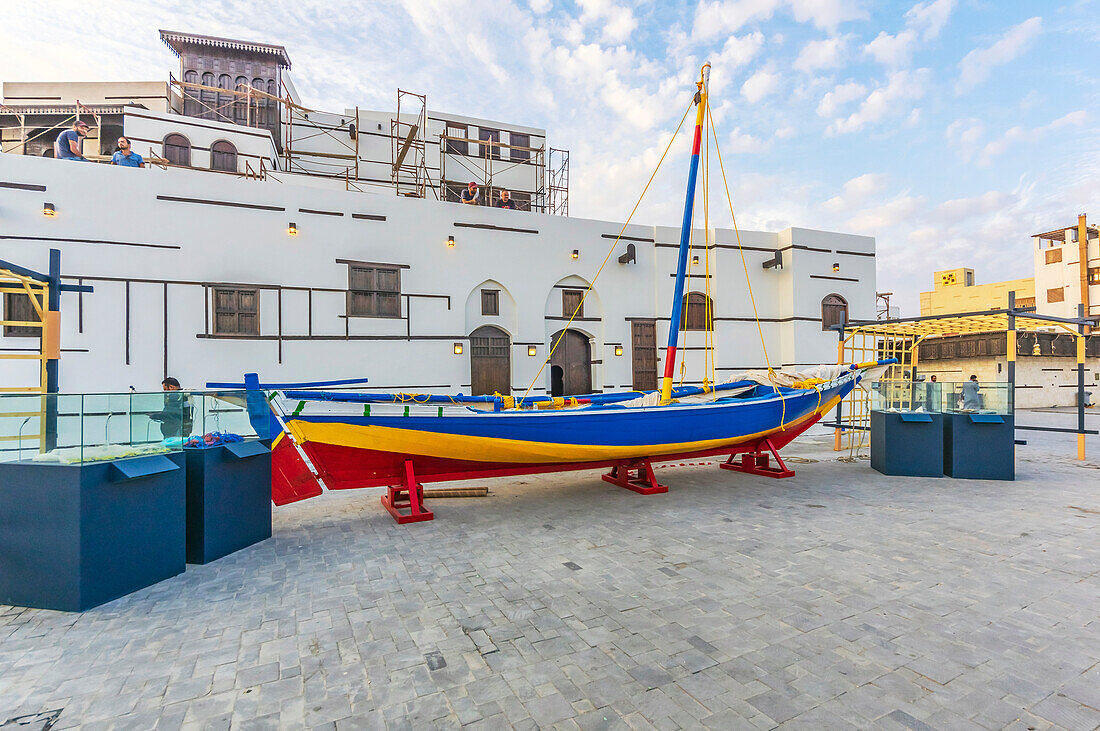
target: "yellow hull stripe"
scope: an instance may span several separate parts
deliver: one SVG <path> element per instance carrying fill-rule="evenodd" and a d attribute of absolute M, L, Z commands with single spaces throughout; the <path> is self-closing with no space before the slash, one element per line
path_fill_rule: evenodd
<path fill-rule="evenodd" d="M 312 442 L 342 447 L 488 463 L 549 463 L 595 461 L 696 452 L 731 446 L 781 432 L 780 427 L 756 433 L 727 438 L 652 445 L 605 445 L 563 444 L 430 432 L 372 425 L 368 426 L 339 423 L 310 422 L 294 419 L 286 423 L 300 445 Z M 820 405 L 816 411 L 787 424 L 787 428 L 796 427 L 816 415 L 830 410 L 840 400 L 834 398 Z"/>

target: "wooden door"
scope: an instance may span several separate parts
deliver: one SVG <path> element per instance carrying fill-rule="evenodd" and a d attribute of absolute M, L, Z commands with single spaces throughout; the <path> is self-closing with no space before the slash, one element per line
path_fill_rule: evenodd
<path fill-rule="evenodd" d="M 637 391 L 649 391 L 657 389 L 657 357 L 655 320 L 632 320 L 631 325 L 632 338 L 631 349 L 633 382 L 632 388 Z"/>
<path fill-rule="evenodd" d="M 578 331 L 570 329 L 555 334 L 552 338 L 551 343 L 557 342 L 560 336 L 561 340 L 554 351 L 551 361 L 552 375 L 555 367 L 561 368 L 561 395 L 567 396 L 588 394 L 592 392 L 591 369 L 591 348 L 588 336 Z"/>
<path fill-rule="evenodd" d="M 507 332 L 493 326 L 483 326 L 472 333 L 470 338 L 471 390 L 472 395 L 491 395 L 498 392 L 504 395 L 511 395 L 510 338 Z"/>

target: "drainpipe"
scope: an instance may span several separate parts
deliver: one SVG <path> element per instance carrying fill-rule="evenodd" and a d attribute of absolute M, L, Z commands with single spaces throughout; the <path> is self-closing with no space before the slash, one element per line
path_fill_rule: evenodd
<path fill-rule="evenodd" d="M 1084 317 L 1088 317 L 1090 313 L 1089 286 L 1088 277 L 1088 244 L 1086 214 L 1079 214 L 1077 229 L 1078 234 L 1079 264 L 1081 301 L 1083 308 Z M 1085 326 L 1084 333 L 1088 334 L 1092 328 Z"/>

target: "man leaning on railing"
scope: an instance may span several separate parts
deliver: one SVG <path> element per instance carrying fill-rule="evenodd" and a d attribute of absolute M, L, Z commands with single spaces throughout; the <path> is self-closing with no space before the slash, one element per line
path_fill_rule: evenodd
<path fill-rule="evenodd" d="M 54 145 L 55 159 L 91 162 L 83 154 L 82 148 L 83 144 L 83 138 L 89 134 L 89 125 L 80 119 L 73 123 L 72 128 L 64 131 L 58 135 Z"/>

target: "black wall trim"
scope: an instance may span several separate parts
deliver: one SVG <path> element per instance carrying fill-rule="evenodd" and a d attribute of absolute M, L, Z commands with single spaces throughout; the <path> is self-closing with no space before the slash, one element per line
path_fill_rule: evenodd
<path fill-rule="evenodd" d="M 841 255 L 846 255 L 859 256 L 870 257 L 874 258 L 876 254 L 872 252 L 860 252 L 841 250 L 837 249 L 834 253 Z"/>
<path fill-rule="evenodd" d="M 224 201 L 219 201 L 172 196 L 158 195 L 157 200 L 176 202 L 201 204 L 219 206 L 240 208 L 271 211 L 286 211 L 284 207 L 262 205 L 258 204 L 241 203 Z"/>
<path fill-rule="evenodd" d="M 531 229 L 511 227 L 501 226 L 490 224 L 454 222 L 454 226 L 460 228 L 471 228 L 509 232 L 533 234 L 538 234 L 539 230 Z"/>
<path fill-rule="evenodd" d="M 571 320 L 574 322 L 600 322 L 602 318 L 586 317 L 574 317 L 572 318 L 564 316 L 546 316 L 544 320 L 557 321 L 562 321 L 567 322 Z"/>
<path fill-rule="evenodd" d="M 0 240 L 17 240 L 50 242 L 98 244 L 135 247 L 180 250 L 182 247 L 178 245 L 169 245 L 101 240 L 79 239 L 52 237 L 18 236 L 6 235 L 0 235 Z"/>
<path fill-rule="evenodd" d="M 776 250 L 771 248 L 747 246 L 738 246 L 734 244 L 712 244 L 708 247 L 698 245 L 689 247 L 691 251 L 701 251 L 706 248 L 713 249 L 725 249 L 737 251 L 739 250 L 764 252 L 765 253 L 774 254 Z M 658 248 L 668 248 L 679 249 L 679 244 L 663 243 L 655 243 L 654 246 Z"/>
<path fill-rule="evenodd" d="M 298 210 L 300 213 L 320 215 L 342 217 L 344 216 L 344 212 L 316 210 L 314 209 L 299 208 Z"/>
<path fill-rule="evenodd" d="M 857 278 L 841 277 L 836 276 L 818 275 L 810 275 L 809 278 L 814 279 L 830 280 L 852 282 L 857 282 L 861 281 Z"/>
<path fill-rule="evenodd" d="M 44 192 L 48 189 L 43 185 L 7 182 L 0 181 L 0 188 L 5 188 L 21 190 Z"/>
<path fill-rule="evenodd" d="M 810 246 L 792 244 L 779 249 L 780 252 L 792 249 L 816 252 L 825 253 L 833 253 L 833 250 L 825 248 L 809 247 Z"/>
<path fill-rule="evenodd" d="M 614 239 L 629 241 L 648 243 L 654 243 L 655 240 L 652 238 L 636 237 L 625 235 L 620 236 L 615 234 L 601 234 L 601 238 L 609 239 L 616 240 Z"/>
<path fill-rule="evenodd" d="M 352 219 L 362 220 L 383 221 L 387 221 L 386 216 L 373 214 L 352 213 L 351 216 Z"/>
<path fill-rule="evenodd" d="M 821 323 L 821 318 L 795 316 L 784 318 L 766 318 L 762 317 L 758 320 L 763 323 L 783 323 L 795 321 L 817 322 Z M 756 318 L 740 317 L 712 317 L 715 322 L 721 321 L 730 322 L 756 322 Z M 659 321 L 670 321 L 671 317 L 646 318 L 626 318 L 629 319 L 653 319 Z"/>

